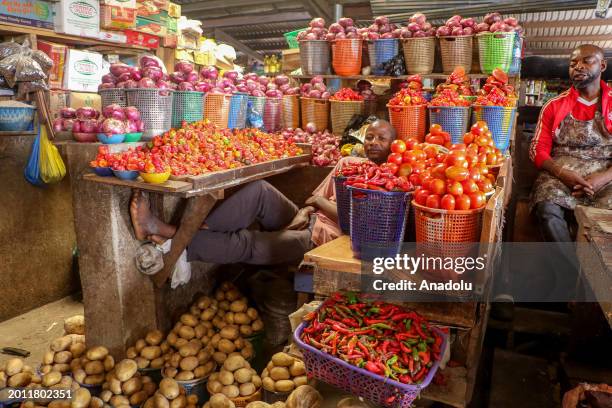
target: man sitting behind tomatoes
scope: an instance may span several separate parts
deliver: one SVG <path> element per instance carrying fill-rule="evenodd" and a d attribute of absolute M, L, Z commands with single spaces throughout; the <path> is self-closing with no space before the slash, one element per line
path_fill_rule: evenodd
<path fill-rule="evenodd" d="M 260 180 L 248 184 L 217 206 L 207 217 L 186 250 L 188 261 L 200 261 L 219 264 L 240 263 L 259 265 L 269 265 L 298 262 L 303 258 L 303 254 L 312 248 L 334 239 L 342 234 L 337 224 L 338 217 L 332 176 L 348 164 L 368 159 L 380 165 L 386 161 L 396 136 L 396 130 L 386 120 L 377 120 L 370 125 L 365 136 L 364 148 L 367 158 L 346 157 L 340 160 L 327 177 L 315 190 L 302 210 L 266 181 Z M 147 195 L 140 191 L 135 191 L 131 199 L 130 212 L 136 238 L 161 244 L 174 237 L 178 226 L 165 223 L 152 214 Z M 169 276 L 156 276 L 156 282 L 164 282 Z M 256 222 L 261 226 L 260 230 L 247 229 Z"/>

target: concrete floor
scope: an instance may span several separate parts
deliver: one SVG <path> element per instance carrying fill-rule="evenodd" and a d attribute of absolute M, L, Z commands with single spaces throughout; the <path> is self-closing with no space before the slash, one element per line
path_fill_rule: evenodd
<path fill-rule="evenodd" d="M 79 314 L 83 314 L 83 304 L 69 296 L 58 301 L 50 303 L 26 313 L 0 323 L 0 347 L 16 347 L 30 351 L 30 355 L 25 361 L 34 368 L 39 365 L 43 355 L 48 349 L 50 342 L 64 333 L 63 325 L 64 319 Z M 4 354 L 0 354 L 0 363 L 12 357 Z"/>

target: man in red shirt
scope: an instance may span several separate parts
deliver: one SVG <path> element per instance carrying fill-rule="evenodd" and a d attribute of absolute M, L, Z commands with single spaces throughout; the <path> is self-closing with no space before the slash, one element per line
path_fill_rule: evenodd
<path fill-rule="evenodd" d="M 541 171 L 532 191 L 531 203 L 537 214 L 544 237 L 547 241 L 558 242 L 573 242 L 567 220 L 572 217 L 576 204 L 595 206 L 612 210 L 612 110 L 610 104 L 612 100 L 612 89 L 601 80 L 601 74 L 606 68 L 606 62 L 602 49 L 596 46 L 587 44 L 577 47 L 572 53 L 570 58 L 569 75 L 573 85 L 570 89 L 547 102 L 542 109 L 530 150 L 530 158 Z"/>

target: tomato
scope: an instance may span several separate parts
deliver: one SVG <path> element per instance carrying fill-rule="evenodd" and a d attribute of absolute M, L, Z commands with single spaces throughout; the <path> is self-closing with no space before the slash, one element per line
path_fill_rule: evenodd
<path fill-rule="evenodd" d="M 475 138 L 475 142 L 479 147 L 487 146 L 489 145 L 489 141 L 490 139 L 483 135 L 482 135 Z"/>
<path fill-rule="evenodd" d="M 470 198 L 466 193 L 455 198 L 455 203 L 456 201 L 455 208 L 458 210 L 469 210 L 471 206 L 471 202 Z"/>
<path fill-rule="evenodd" d="M 432 124 L 429 130 L 431 134 L 440 134 L 443 130 L 441 126 L 442 125 L 436 124 Z"/>
<path fill-rule="evenodd" d="M 493 185 L 490 179 L 489 178 L 485 178 L 477 182 L 477 186 L 480 190 L 481 191 L 485 192 L 485 193 L 490 191 L 493 190 Z"/>
<path fill-rule="evenodd" d="M 472 180 L 477 182 L 477 181 L 481 180 L 482 177 L 479 169 L 477 168 L 471 168 L 469 171 L 469 178 Z"/>
<path fill-rule="evenodd" d="M 478 163 L 473 167 L 478 169 L 482 176 L 486 176 L 489 172 L 487 165 L 484 163 Z"/>
<path fill-rule="evenodd" d="M 431 144 L 444 145 L 445 141 L 444 137 L 440 135 L 436 134 L 429 134 L 425 139 L 426 142 Z"/>
<path fill-rule="evenodd" d="M 417 143 L 418 145 L 418 140 L 417 140 L 413 138 L 410 138 L 405 141 L 406 149 L 407 150 L 412 150 Z"/>
<path fill-rule="evenodd" d="M 486 164 L 489 165 L 496 165 L 497 163 L 497 155 L 494 153 L 488 153 L 486 156 Z"/>
<path fill-rule="evenodd" d="M 453 150 L 466 152 L 466 144 L 462 143 L 451 144 L 450 150 Z"/>
<path fill-rule="evenodd" d="M 391 151 L 394 153 L 402 153 L 407 150 L 405 149 L 407 148 L 406 144 L 403 140 L 397 139 L 391 143 Z"/>
<path fill-rule="evenodd" d="M 450 185 L 447 187 L 448 192 L 453 195 L 456 196 L 462 195 L 464 191 L 464 189 L 461 182 L 455 181 L 452 182 L 448 184 Z"/>
<path fill-rule="evenodd" d="M 435 158 L 438 152 L 436 147 L 432 146 L 426 146 L 423 150 L 428 158 Z"/>
<path fill-rule="evenodd" d="M 467 133 L 465 133 L 463 137 L 463 143 L 467 145 L 473 143 L 475 135 L 473 133 L 469 132 Z"/>
<path fill-rule="evenodd" d="M 508 81 L 508 76 L 504 71 L 499 68 L 495 68 L 492 72 L 492 74 L 491 74 L 495 79 L 503 84 L 506 84 Z"/>
<path fill-rule="evenodd" d="M 446 178 L 445 172 L 447 167 L 445 164 L 441 163 L 434 166 L 430 169 L 431 175 L 436 178 L 440 178 L 441 179 Z"/>
<path fill-rule="evenodd" d="M 387 162 L 396 164 L 397 166 L 401 165 L 403 161 L 402 156 L 401 154 L 397 153 L 391 153 L 388 157 Z"/>
<path fill-rule="evenodd" d="M 451 141 L 451 138 L 449 133 L 447 132 L 441 132 L 440 134 L 444 137 L 445 143 L 447 143 Z"/>
<path fill-rule="evenodd" d="M 486 198 L 484 193 L 482 192 L 477 192 L 475 193 L 469 194 L 470 202 L 470 207 L 471 209 L 475 209 L 480 208 L 486 204 Z"/>
<path fill-rule="evenodd" d="M 428 168 L 433 166 L 437 164 L 438 164 L 435 158 L 427 158 L 424 163 Z"/>
<path fill-rule="evenodd" d="M 420 174 L 426 170 L 426 167 L 424 162 L 421 162 L 417 161 L 412 164 L 413 169 L 413 173 Z"/>
<path fill-rule="evenodd" d="M 416 161 L 416 157 L 414 153 L 414 150 L 408 150 L 404 152 L 402 156 L 402 159 L 404 163 L 413 163 Z"/>
<path fill-rule="evenodd" d="M 461 182 L 462 187 L 465 194 L 470 194 L 478 191 L 479 190 L 479 186 L 476 181 L 473 180 L 468 178 L 468 179 Z"/>
<path fill-rule="evenodd" d="M 487 131 L 487 129 L 482 126 L 479 125 L 480 122 L 478 122 L 471 126 L 470 132 L 475 135 L 475 137 L 481 136 L 483 133 Z"/>
<path fill-rule="evenodd" d="M 413 173 L 409 175 L 408 179 L 412 185 L 421 185 L 420 178 L 419 174 Z"/>
<path fill-rule="evenodd" d="M 435 158 L 438 163 L 442 163 L 445 159 L 446 158 L 446 154 L 444 153 L 438 153 Z"/>
<path fill-rule="evenodd" d="M 456 150 L 452 150 L 447 156 L 445 163 L 449 166 L 455 166 L 467 168 L 468 164 L 466 158 L 466 154 L 464 151 Z"/>
<path fill-rule="evenodd" d="M 437 194 L 441 195 L 445 193 L 446 191 L 446 186 L 444 180 L 437 178 L 433 178 L 435 179 L 432 179 L 429 185 L 429 189 L 433 194 Z"/>
<path fill-rule="evenodd" d="M 425 204 L 426 207 L 433 208 L 437 209 L 440 208 L 440 196 L 435 194 L 430 194 L 427 198 Z"/>
<path fill-rule="evenodd" d="M 385 169 L 389 171 L 391 174 L 396 175 L 398 171 L 399 167 L 396 163 L 385 163 L 380 166 L 382 168 L 380 169 Z"/>
<path fill-rule="evenodd" d="M 412 166 L 408 163 L 402 163 L 399 167 L 397 174 L 398 176 L 402 176 L 407 177 L 412 173 Z"/>
<path fill-rule="evenodd" d="M 440 207 L 445 210 L 454 210 L 456 205 L 455 198 L 452 194 L 445 194 L 442 198 L 440 202 Z"/>
<path fill-rule="evenodd" d="M 428 174 L 423 174 L 419 175 L 419 183 L 420 185 L 426 187 L 424 188 L 430 189 L 430 182 L 434 179 Z"/>
<path fill-rule="evenodd" d="M 426 205 L 426 201 L 427 199 L 430 195 L 431 194 L 429 190 L 425 189 L 421 189 L 415 193 L 415 198 L 414 198 L 416 202 L 417 203 L 424 206 Z"/>
<path fill-rule="evenodd" d="M 468 165 L 468 168 L 472 168 L 478 161 L 478 157 L 477 154 L 471 152 L 468 152 L 467 156 L 466 154 L 466 161 Z"/>
<path fill-rule="evenodd" d="M 469 170 L 463 167 L 457 166 L 451 166 L 446 169 L 445 172 L 446 177 L 452 180 L 457 181 L 462 181 L 467 179 L 469 175 Z"/>
<path fill-rule="evenodd" d="M 421 160 L 425 160 L 427 157 L 426 153 L 423 150 L 414 148 L 416 149 L 412 151 L 415 158 L 420 161 Z"/>
<path fill-rule="evenodd" d="M 490 180 L 493 185 L 496 181 L 496 176 L 490 173 L 486 175 L 486 178 Z"/>
<path fill-rule="evenodd" d="M 482 134 L 488 138 L 491 138 L 492 140 L 492 136 L 493 136 L 491 131 L 489 130 L 486 131 Z"/>

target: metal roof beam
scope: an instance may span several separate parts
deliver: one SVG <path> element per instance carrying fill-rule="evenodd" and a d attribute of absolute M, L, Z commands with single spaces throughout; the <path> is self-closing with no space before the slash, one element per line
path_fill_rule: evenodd
<path fill-rule="evenodd" d="M 196 11 L 212 10 L 221 8 L 244 7 L 253 6 L 254 2 L 251 0 L 207 0 L 205 1 L 200 1 L 192 3 L 185 4 L 182 6 L 182 10 L 184 13 L 188 13 Z M 259 2 L 259 4 L 254 5 L 260 5 L 280 3 L 284 3 L 288 0 L 267 0 L 264 2 Z"/>
<path fill-rule="evenodd" d="M 608 26 L 612 27 L 612 17 L 607 19 L 596 19 L 574 20 L 543 21 L 529 21 L 521 22 L 521 25 L 526 29 L 550 28 L 565 27 L 571 27 L 594 26 Z"/>
<path fill-rule="evenodd" d="M 193 14 L 191 17 L 203 19 L 203 26 L 207 28 L 217 28 L 248 25 L 272 23 L 310 20 L 310 15 L 306 12 L 282 12 L 284 13 L 279 13 L 263 15 L 244 15 L 211 19 L 206 19 L 205 14 Z"/>
<path fill-rule="evenodd" d="M 233 47 L 237 50 L 258 61 L 263 62 L 263 56 L 240 41 L 236 39 L 222 30 L 218 29 L 214 29 L 214 34 L 215 40 L 218 42 L 225 43 Z"/>
<path fill-rule="evenodd" d="M 302 0 L 301 2 L 303 6 L 308 12 L 312 18 L 321 17 L 325 19 L 328 24 L 333 20 L 330 11 L 327 6 L 323 6 L 316 0 Z"/>
<path fill-rule="evenodd" d="M 610 41 L 612 38 L 610 35 L 576 35 L 572 36 L 545 36 L 535 37 L 531 36 L 527 37 L 528 43 L 543 42 L 571 42 L 575 41 L 579 42 L 598 41 Z"/>

